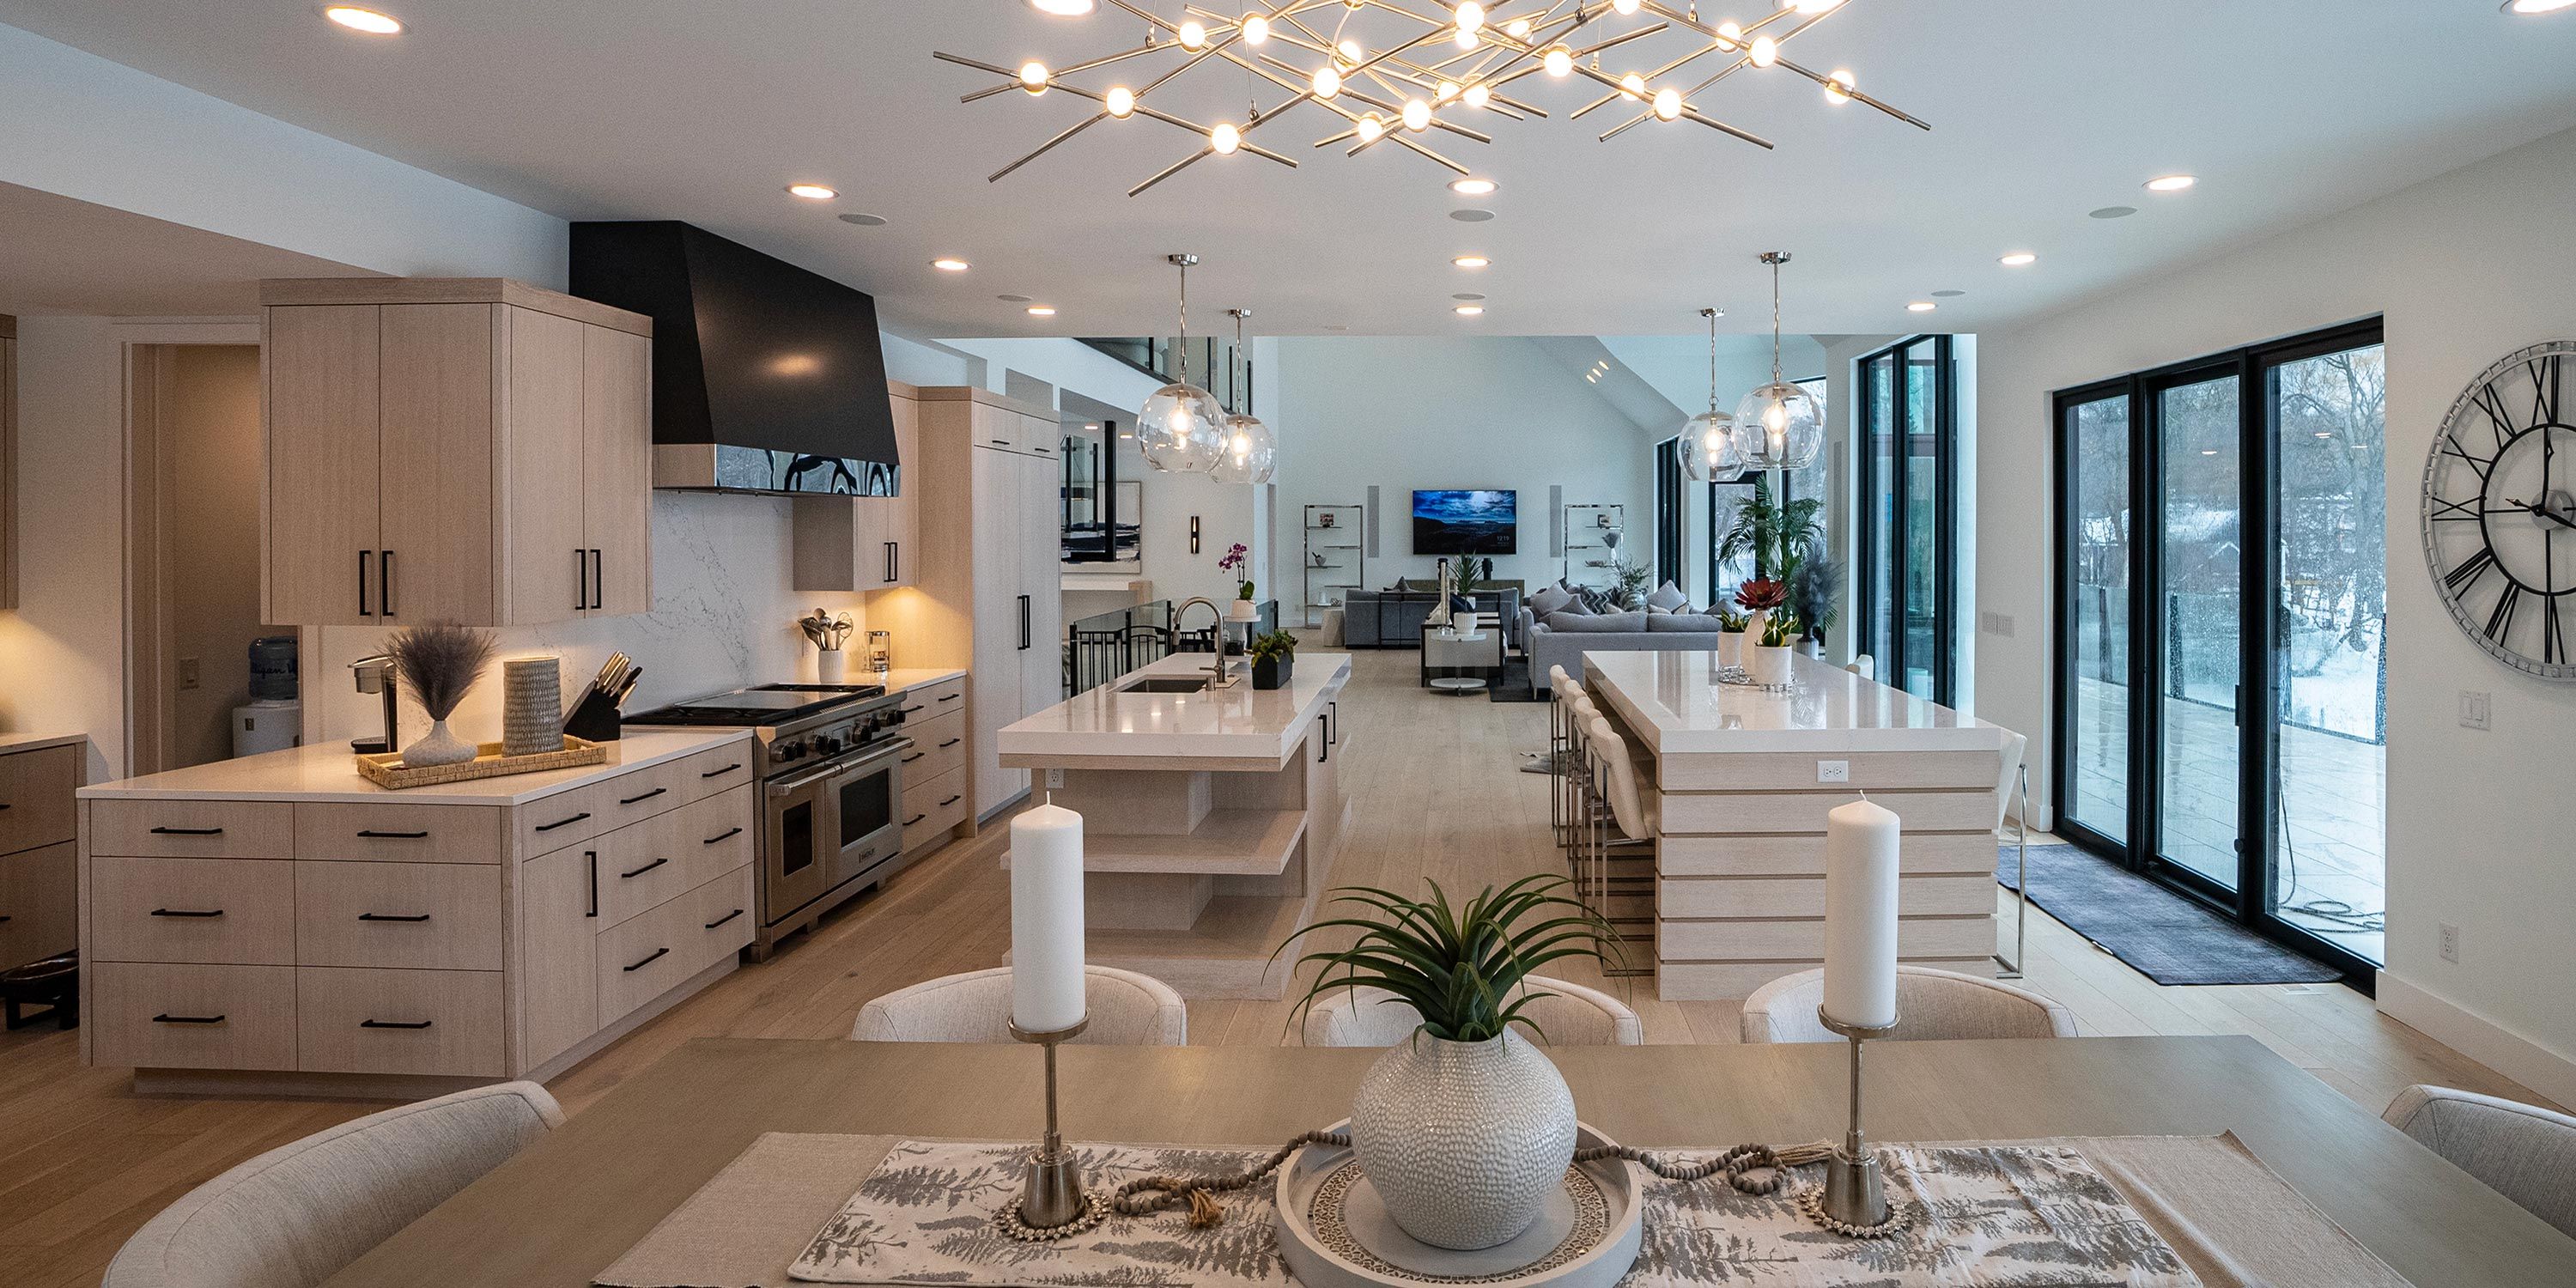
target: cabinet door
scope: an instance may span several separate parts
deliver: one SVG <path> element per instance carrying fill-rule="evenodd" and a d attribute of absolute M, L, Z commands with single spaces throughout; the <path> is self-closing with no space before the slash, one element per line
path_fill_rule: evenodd
<path fill-rule="evenodd" d="M 892 543 L 892 574 L 885 586 L 908 586 L 914 584 L 914 566 L 920 539 L 918 500 L 922 486 L 918 405 L 913 399 L 894 397 L 891 403 L 900 470 L 897 496 L 890 500 L 883 539 Z"/>
<path fill-rule="evenodd" d="M 968 404 L 971 440 L 974 446 L 1016 452 L 1024 450 L 1021 442 L 1023 418 L 1016 412 L 978 402 Z"/>
<path fill-rule="evenodd" d="M 995 734 L 1021 716 L 1024 666 L 1021 646 L 1023 622 L 1022 546 L 1023 458 L 998 449 L 979 447 L 969 450 L 972 467 L 973 663 L 972 686 L 975 811 L 980 817 L 1028 788 L 1028 770 L 1001 768 Z"/>
<path fill-rule="evenodd" d="M 471 625 L 498 625 L 494 450 L 494 304 L 383 305 L 380 309 L 380 549 L 377 594 L 379 615 L 400 624 L 447 618 Z"/>
<path fill-rule="evenodd" d="M 506 354 L 507 408 L 502 434 L 507 484 L 509 621 L 522 624 L 562 620 L 584 615 L 596 597 L 590 570 L 584 496 L 584 325 L 573 320 L 519 308 L 501 307 L 500 319 Z"/>
<path fill-rule="evenodd" d="M 376 623 L 379 534 L 379 308 L 368 306 L 270 307 L 266 315 L 267 475 L 264 622 L 285 625 L 343 625 Z"/>
<path fill-rule="evenodd" d="M 1022 593 L 1028 596 L 1029 625 L 1023 657 L 1022 715 L 1041 710 L 1062 700 L 1064 684 L 1061 633 L 1061 506 L 1062 482 L 1058 458 L 1034 455 L 1017 462 L 1022 486 L 1021 577 Z"/>
<path fill-rule="evenodd" d="M 1054 460 L 1061 458 L 1062 426 L 1055 421 L 1033 417 L 1023 417 L 1020 436 L 1020 450 L 1032 455 Z"/>
<path fill-rule="evenodd" d="M 619 615 L 651 612 L 650 504 L 651 500 L 650 339 L 604 327 L 584 326 L 583 509 L 587 545 L 593 554 L 593 615 Z"/>
<path fill-rule="evenodd" d="M 597 1029 L 595 939 L 604 923 L 596 914 L 597 846 L 586 842 L 520 863 L 520 949 L 523 967 L 519 976 L 521 1029 L 518 1073 L 541 1064 L 589 1037 Z"/>
<path fill-rule="evenodd" d="M 875 590 L 894 584 L 887 578 L 895 557 L 888 544 L 892 499 L 824 496 L 793 499 L 793 541 L 791 553 L 791 586 L 798 591 L 849 592 Z"/>

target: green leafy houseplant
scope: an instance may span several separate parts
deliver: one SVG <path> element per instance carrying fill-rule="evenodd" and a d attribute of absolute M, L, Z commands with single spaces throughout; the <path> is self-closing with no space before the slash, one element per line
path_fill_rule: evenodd
<path fill-rule="evenodd" d="M 1259 636 L 1254 641 L 1249 656 L 1254 663 L 1292 658 L 1296 647 L 1296 638 L 1286 630 L 1275 630 Z"/>
<path fill-rule="evenodd" d="M 1322 968 L 1291 1013 L 1290 1022 L 1298 1025 L 1317 1000 L 1334 988 L 1375 987 L 1395 994 L 1422 1016 L 1421 1034 L 1451 1042 L 1478 1043 L 1501 1037 L 1513 1023 L 1539 1031 L 1523 1010 L 1545 993 L 1522 988 L 1525 978 L 1545 963 L 1576 956 L 1599 961 L 1618 954 L 1616 931 L 1605 920 L 1562 891 L 1574 884 L 1565 876 L 1533 874 L 1496 890 L 1489 887 L 1461 907 L 1454 907 L 1438 882 L 1428 881 L 1429 899 L 1413 899 L 1375 887 L 1337 887 L 1334 902 L 1374 909 L 1377 915 L 1325 918 L 1287 937 L 1277 951 L 1328 927 L 1358 930 L 1358 941 L 1343 950 L 1310 952 L 1299 959 L 1299 968 L 1320 963 Z"/>
<path fill-rule="evenodd" d="M 1749 556 L 1762 576 L 1785 578 L 1794 572 L 1806 553 L 1820 544 L 1823 538 L 1822 498 L 1802 498 L 1783 503 L 1774 502 L 1768 485 L 1756 485 L 1751 496 L 1737 508 L 1731 527 L 1719 538 L 1716 559 L 1723 565 Z"/>
<path fill-rule="evenodd" d="M 1713 608 L 1713 614 L 1719 618 L 1722 631 L 1740 633 L 1745 631 L 1749 624 L 1748 614 L 1730 609 L 1720 605 Z"/>
<path fill-rule="evenodd" d="M 1767 619 L 1761 643 L 1762 647 L 1777 648 L 1789 647 L 1802 636 L 1803 630 L 1796 614 L 1784 610 L 1773 612 Z"/>
<path fill-rule="evenodd" d="M 1622 610 L 1633 611 L 1643 608 L 1648 589 L 1649 569 L 1642 563 L 1630 561 L 1623 555 L 1613 557 L 1612 565 L 1616 581 L 1616 598 Z"/>

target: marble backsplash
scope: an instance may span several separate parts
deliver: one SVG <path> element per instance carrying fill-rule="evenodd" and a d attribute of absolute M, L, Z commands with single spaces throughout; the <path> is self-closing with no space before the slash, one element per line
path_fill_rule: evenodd
<path fill-rule="evenodd" d="M 652 499 L 655 610 L 648 614 L 499 629 L 500 659 L 551 654 L 561 657 L 565 701 L 573 701 L 612 652 L 624 651 L 644 672 L 626 709 L 631 712 L 752 683 L 815 677 L 815 652 L 793 621 L 816 608 L 849 612 L 858 625 L 851 648 L 864 648 L 864 596 L 793 591 L 790 585 L 792 502 L 781 498 L 656 491 Z M 356 693 L 346 668 L 351 661 L 380 651 L 386 631 L 375 627 L 323 628 L 321 655 L 303 660 L 304 694 L 322 713 L 321 739 L 343 740 L 375 733 L 381 722 L 379 699 Z M 500 668 L 496 662 L 451 721 L 460 737 L 497 741 L 503 725 Z M 426 717 L 406 699 L 401 716 L 406 740 L 425 728 Z"/>

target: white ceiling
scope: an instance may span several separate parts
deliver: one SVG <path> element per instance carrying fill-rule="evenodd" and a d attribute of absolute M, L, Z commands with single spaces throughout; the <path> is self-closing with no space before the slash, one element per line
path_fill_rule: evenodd
<path fill-rule="evenodd" d="M 364 271 L 321 259 L 11 184 L 0 184 L 0 230 L 5 230 L 6 254 L 0 254 L 0 313 L 192 317 L 245 315 L 257 311 L 257 282 L 262 278 L 368 276 Z"/>
<path fill-rule="evenodd" d="M 1729 329 L 1764 330 L 1769 320 L 1760 249 L 1793 249 L 1786 326 L 1797 333 L 1991 328 L 2330 213 L 2566 126 L 2576 113 L 2576 15 L 2510 18 L 2491 0 L 1855 0 L 1791 48 L 1812 66 L 1855 68 L 1862 86 L 1934 124 L 1927 135 L 1778 72 L 1739 76 L 1701 97 L 1703 109 L 1778 141 L 1770 153 L 1688 124 L 1643 127 L 1600 145 L 1601 117 L 1563 119 L 1590 95 L 1579 83 L 1520 82 L 1555 119 L 1493 123 L 1496 143 L 1448 148 L 1501 183 L 1489 224 L 1453 223 L 1444 171 L 1383 146 L 1355 159 L 1308 146 L 1327 132 L 1322 110 L 1304 105 L 1254 136 L 1304 163 L 1292 171 L 1245 154 L 1204 163 L 1134 200 L 1124 190 L 1186 152 L 1183 135 L 1143 119 L 1097 127 L 996 185 L 983 177 L 1089 111 L 1067 95 L 957 100 L 993 78 L 929 58 L 934 47 L 1006 66 L 1034 57 L 1055 66 L 1136 44 L 1141 24 L 1122 16 L 1043 20 L 1017 0 L 381 0 L 412 29 L 387 41 L 330 28 L 306 0 L 0 0 L 1 20 L 569 218 L 683 218 L 874 291 L 890 315 L 933 335 L 1136 334 L 1169 328 L 1173 282 L 1161 254 L 1190 249 L 1206 259 L 1191 281 L 1201 320 L 1247 304 L 1265 333 L 1691 334 L 1706 303 L 1730 307 Z M 1241 113 L 1243 74 L 1204 68 L 1173 84 L 1172 107 L 1202 119 Z M 2177 198 L 2142 193 L 2145 178 L 2194 171 L 2202 186 Z M 810 178 L 843 191 L 829 206 L 791 200 L 781 185 Z M 1927 318 L 1901 308 L 1939 288 L 1967 291 Z M 1063 310 L 1042 323 L 995 296 L 1026 294 Z M 1449 312 L 1457 290 L 1490 295 L 1481 320 Z M 1446 262 L 1467 249 L 1493 255 L 1494 268 L 1468 276 Z M 2036 268 L 2005 270 L 1995 256 L 2023 248 L 2041 254 Z M 971 258 L 970 274 L 934 273 L 933 254 Z M 892 221 L 870 230 L 834 219 L 856 210 Z M 2104 222 L 2085 212 L 2118 203 L 2142 213 Z M 1666 35 L 1635 57 L 1679 53 Z"/>

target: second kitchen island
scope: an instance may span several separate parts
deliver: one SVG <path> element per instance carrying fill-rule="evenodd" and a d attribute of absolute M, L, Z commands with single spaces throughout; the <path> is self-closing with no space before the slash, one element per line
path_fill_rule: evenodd
<path fill-rule="evenodd" d="M 1285 994 L 1295 953 L 1271 956 L 1284 937 L 1313 922 L 1343 832 L 1349 804 L 1338 783 L 1342 728 L 1336 702 L 1352 671 L 1347 653 L 1307 653 L 1296 658 L 1292 683 L 1278 690 L 1254 690 L 1247 671 L 1222 688 L 1195 687 L 1210 678 L 1208 655 L 1176 654 L 1002 728 L 997 741 L 1002 765 L 1033 770 L 1035 794 L 1084 816 L 1087 960 L 1151 974 L 1191 998 L 1276 1000 Z"/>

